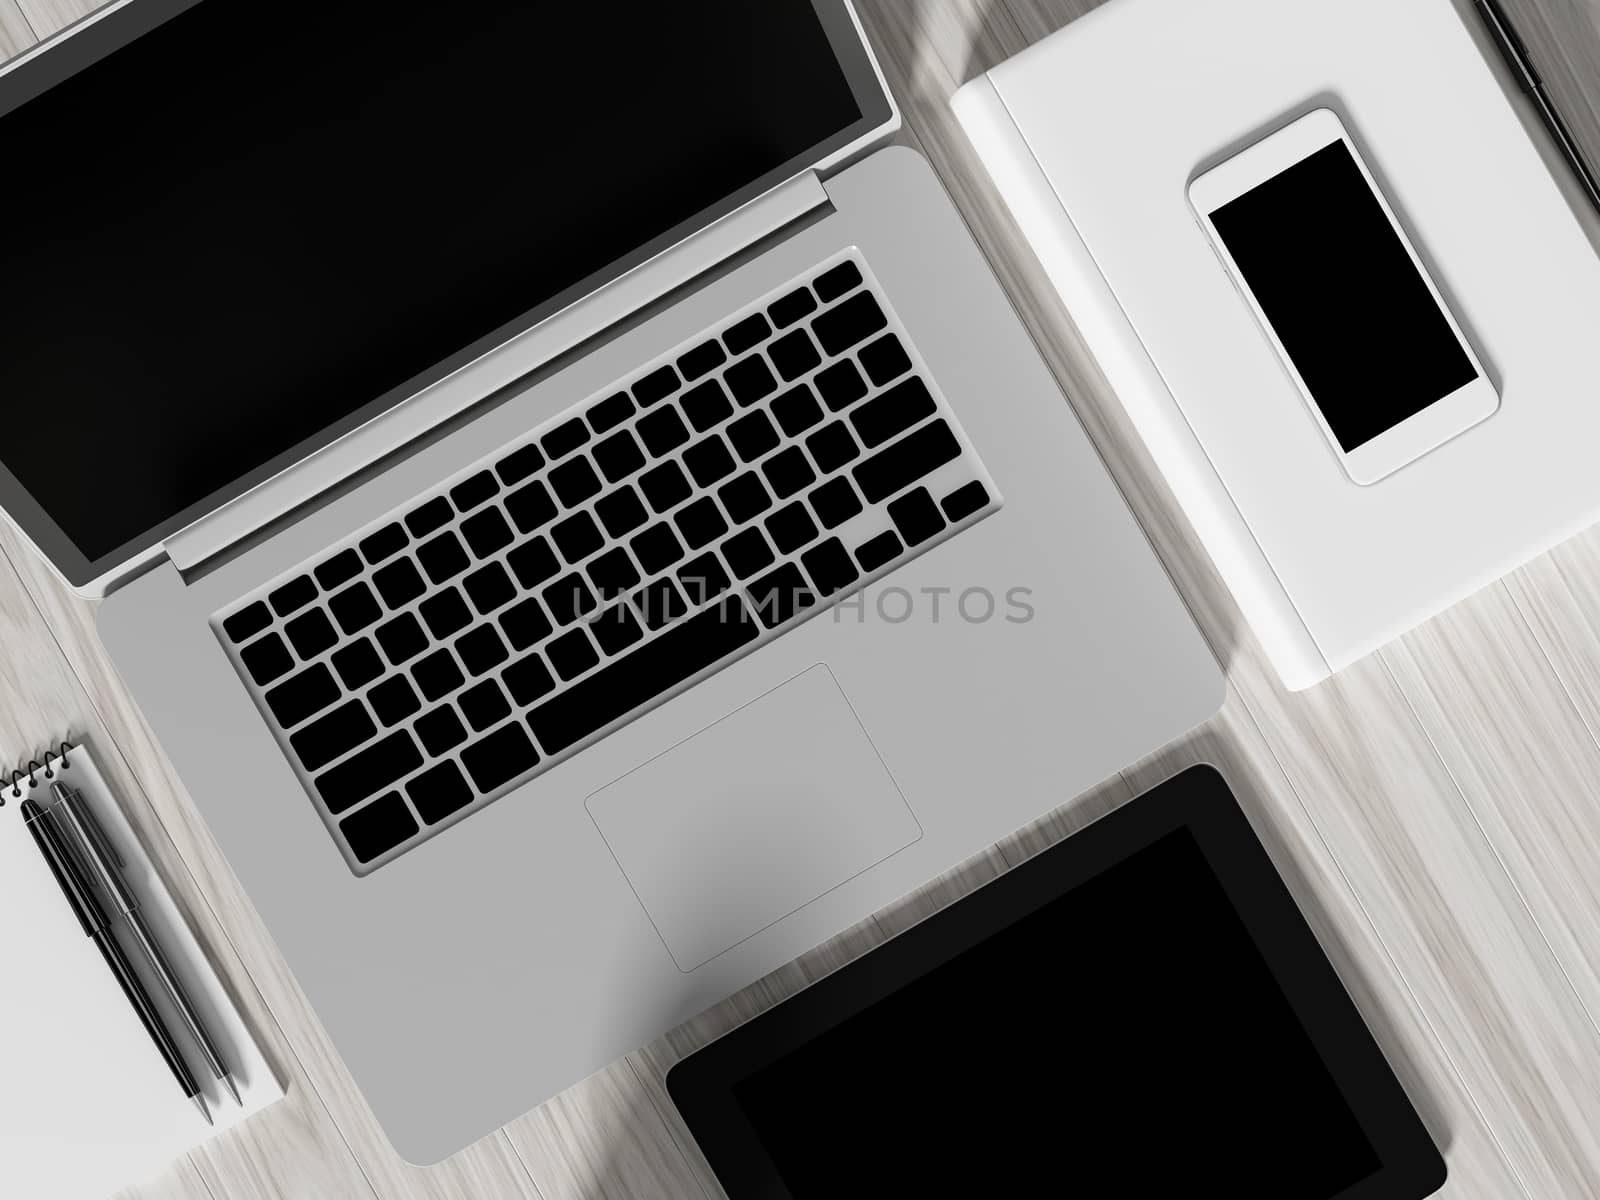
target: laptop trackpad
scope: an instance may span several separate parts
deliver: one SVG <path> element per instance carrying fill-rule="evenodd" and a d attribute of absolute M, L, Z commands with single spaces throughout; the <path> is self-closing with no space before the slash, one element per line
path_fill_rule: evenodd
<path fill-rule="evenodd" d="M 920 838 L 921 829 L 828 668 L 819 663 L 589 796 L 588 809 L 680 970 L 688 972 Z"/>

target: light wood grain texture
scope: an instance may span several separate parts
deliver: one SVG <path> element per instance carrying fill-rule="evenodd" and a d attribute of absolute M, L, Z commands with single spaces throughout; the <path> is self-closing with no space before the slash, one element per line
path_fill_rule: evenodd
<path fill-rule="evenodd" d="M 859 0 L 860 12 L 907 120 L 901 138 L 931 160 L 1230 676 L 1227 700 L 1216 719 L 1030 826 L 438 1166 L 419 1170 L 398 1159 L 98 643 L 90 604 L 69 593 L 8 528 L 0 530 L 0 753 L 15 761 L 57 731 L 88 738 L 290 1090 L 286 1101 L 126 1194 L 145 1200 L 302 1197 L 712 1198 L 722 1194 L 665 1093 L 665 1072 L 681 1057 L 1185 766 L 1209 760 L 1224 772 L 1451 1164 L 1446 1197 L 1600 1197 L 1600 646 L 1600 532 L 1579 537 L 1308 694 L 1284 693 L 949 112 L 946 99 L 959 84 L 1095 6 L 1082 0 Z M 1600 0 L 1513 0 L 1510 10 L 1591 155 L 1600 154 Z M 0 0 L 0 57 L 13 54 L 91 10 L 77 0 Z M 282 10 L 315 34 L 315 10 Z"/>

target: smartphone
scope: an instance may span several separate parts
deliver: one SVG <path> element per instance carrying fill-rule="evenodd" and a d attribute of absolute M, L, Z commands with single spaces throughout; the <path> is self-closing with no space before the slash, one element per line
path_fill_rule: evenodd
<path fill-rule="evenodd" d="M 1495 413 L 1498 394 L 1336 113 L 1317 108 L 1193 179 L 1188 194 L 1195 214 L 1351 480 L 1360 485 L 1375 483 Z"/>

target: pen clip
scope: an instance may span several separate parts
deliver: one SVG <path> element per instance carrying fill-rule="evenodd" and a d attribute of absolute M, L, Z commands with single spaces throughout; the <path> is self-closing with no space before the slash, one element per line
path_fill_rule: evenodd
<path fill-rule="evenodd" d="M 60 848 L 70 858 L 78 876 L 92 889 L 106 890 L 99 873 L 94 867 L 89 849 L 84 845 L 71 821 L 62 811 L 63 802 L 71 803 L 72 793 L 61 784 L 57 783 L 51 786 L 56 802 L 42 809 L 41 815 L 55 830 Z"/>
<path fill-rule="evenodd" d="M 58 798 L 71 801 L 73 808 L 94 843 L 94 847 L 101 856 L 113 863 L 119 871 L 126 869 L 126 863 L 106 835 L 98 819 L 86 801 L 81 790 L 58 783 L 51 788 L 57 793 Z"/>

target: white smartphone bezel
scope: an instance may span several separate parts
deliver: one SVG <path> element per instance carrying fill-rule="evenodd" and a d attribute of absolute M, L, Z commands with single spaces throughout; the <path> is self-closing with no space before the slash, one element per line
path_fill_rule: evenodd
<path fill-rule="evenodd" d="M 1188 189 L 1189 202 L 1203 231 L 1301 394 L 1311 414 L 1351 481 L 1363 485 L 1375 483 L 1490 416 L 1499 406 L 1499 396 L 1468 340 L 1340 119 L 1332 110 L 1318 107 L 1191 180 Z M 1345 451 L 1212 222 L 1210 213 L 1335 141 L 1343 141 L 1475 371 L 1476 378 L 1352 450 Z"/>

